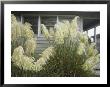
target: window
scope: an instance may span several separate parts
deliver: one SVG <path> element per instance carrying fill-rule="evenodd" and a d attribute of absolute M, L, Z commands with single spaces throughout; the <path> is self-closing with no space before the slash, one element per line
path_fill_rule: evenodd
<path fill-rule="evenodd" d="M 67 20 L 70 22 L 74 19 L 75 16 L 73 15 L 69 15 L 65 16 L 58 16 L 60 22 Z"/>
<path fill-rule="evenodd" d="M 54 27 L 55 23 L 56 25 L 57 20 L 57 16 L 42 16 L 40 17 L 41 19 L 41 24 L 44 24 L 49 31 L 51 31 Z M 42 30 L 41 33 L 42 35 Z"/>
<path fill-rule="evenodd" d="M 24 16 L 24 23 L 27 22 L 29 22 L 32 26 L 32 28 L 35 34 L 38 34 L 38 16 Z"/>

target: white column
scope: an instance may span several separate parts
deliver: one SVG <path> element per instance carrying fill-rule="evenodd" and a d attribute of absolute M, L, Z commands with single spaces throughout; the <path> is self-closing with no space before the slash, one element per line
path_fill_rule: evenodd
<path fill-rule="evenodd" d="M 83 32 L 83 19 L 84 18 L 80 17 L 77 19 L 78 25 L 78 31 Z"/>
<path fill-rule="evenodd" d="M 80 21 L 80 31 L 83 32 L 83 18 L 81 16 Z"/>
<path fill-rule="evenodd" d="M 21 23 L 23 23 L 23 16 L 21 14 Z"/>
<path fill-rule="evenodd" d="M 41 34 L 41 29 L 40 31 L 41 23 L 40 16 L 38 16 L 38 38 Z"/>
<path fill-rule="evenodd" d="M 81 20 L 81 28 L 80 26 L 82 33 L 83 31 L 83 18 L 81 18 L 80 22 Z"/>
<path fill-rule="evenodd" d="M 59 19 L 57 15 L 57 24 L 59 21 Z"/>
<path fill-rule="evenodd" d="M 96 42 L 96 26 L 94 29 L 94 42 Z"/>

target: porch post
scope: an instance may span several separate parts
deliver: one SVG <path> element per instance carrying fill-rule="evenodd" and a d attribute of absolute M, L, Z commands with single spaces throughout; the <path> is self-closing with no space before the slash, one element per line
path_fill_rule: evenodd
<path fill-rule="evenodd" d="M 21 14 L 21 20 L 20 18 L 22 24 L 23 22 L 23 16 Z"/>
<path fill-rule="evenodd" d="M 40 36 L 41 32 L 40 28 L 41 26 L 40 27 L 41 23 L 40 16 L 38 16 L 38 38 Z"/>
<path fill-rule="evenodd" d="M 83 32 L 83 19 L 84 18 L 80 17 L 76 20 L 78 20 L 78 31 Z"/>
<path fill-rule="evenodd" d="M 58 15 L 57 17 L 57 21 L 56 21 L 58 24 L 59 20 Z"/>
<path fill-rule="evenodd" d="M 96 26 L 94 29 L 94 42 L 96 42 Z"/>

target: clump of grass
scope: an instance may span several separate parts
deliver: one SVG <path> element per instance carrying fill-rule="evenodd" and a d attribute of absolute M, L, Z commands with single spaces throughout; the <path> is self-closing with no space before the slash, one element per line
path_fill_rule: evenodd
<path fill-rule="evenodd" d="M 11 21 L 12 19 L 11 24 L 11 53 L 13 53 L 14 49 L 19 46 L 22 46 L 24 50 L 26 46 L 27 48 L 26 44 L 27 46 L 27 41 L 28 43 L 31 39 L 31 44 L 34 44 L 32 46 L 34 47 L 31 49 L 36 49 L 36 45 L 37 45 L 35 40 L 34 39 L 34 32 L 32 31 L 31 24 L 27 23 L 27 22 L 24 24 L 21 23 L 17 21 L 15 16 L 12 14 L 11 17 Z M 32 51 L 30 49 L 26 50 L 28 49 L 25 50 L 29 52 L 30 51 Z M 31 46 L 28 46 L 28 48 L 31 48 Z"/>
<path fill-rule="evenodd" d="M 95 76 L 94 70 L 94 66 L 99 62 L 99 54 L 95 47 L 95 43 L 91 43 L 87 40 L 89 39 L 87 35 L 82 33 L 77 30 L 78 29 L 77 18 L 79 17 L 75 17 L 70 24 L 68 21 L 60 22 L 59 23 L 55 25 L 55 28 L 56 32 L 55 32 L 53 45 L 55 53 L 50 59 L 44 67 L 44 70 L 40 71 L 46 74 L 42 75 L 45 76 L 64 76 L 62 77 L 69 76 L 77 77 L 90 76 Z M 48 37 L 50 37 L 49 35 Z"/>
<path fill-rule="evenodd" d="M 35 56 L 34 55 L 36 47 L 37 43 L 36 45 L 36 40 L 34 38 L 34 32 L 32 31 L 31 24 L 27 23 L 23 24 L 17 21 L 15 16 L 12 13 L 11 18 L 11 56 L 12 56 L 11 60 L 12 64 L 11 62 L 12 68 L 11 66 L 12 70 L 12 77 L 13 75 L 16 76 L 27 76 L 26 71 L 29 71 L 29 73 L 34 71 L 35 73 L 36 71 L 37 70 L 38 70 L 35 64 L 34 63 L 35 59 L 34 61 Z M 29 76 L 33 74 L 32 73 L 30 74 L 29 75 Z M 21 73 L 18 71 L 22 71 Z M 24 70 L 25 72 L 25 73 L 23 72 Z"/>
<path fill-rule="evenodd" d="M 26 40 L 25 45 L 24 43 L 25 50 L 25 54 L 29 56 L 33 56 L 35 52 L 36 48 L 36 40 L 33 38 Z"/>
<path fill-rule="evenodd" d="M 12 41 L 11 39 L 12 45 L 12 56 L 11 60 L 12 64 L 12 76 L 43 76 L 48 77 L 46 76 L 57 77 L 67 77 L 65 76 L 71 77 L 69 76 L 76 77 L 95 76 L 93 70 L 94 66 L 99 62 L 99 54 L 95 47 L 95 43 L 91 43 L 87 40 L 89 39 L 87 35 L 82 33 L 82 32 L 77 31 L 78 27 L 77 20 L 78 17 L 75 17 L 70 23 L 67 21 L 57 23 L 54 28 L 55 29 L 54 33 L 50 34 L 47 28 L 46 28 L 44 24 L 42 28 L 44 34 L 49 41 L 53 36 L 52 40 L 53 39 L 52 43 L 50 42 L 52 45 L 42 52 L 41 56 L 40 57 L 36 62 L 35 58 L 31 55 L 33 54 L 35 49 L 36 49 L 36 44 L 33 36 L 35 35 L 31 29 L 31 25 L 27 23 L 25 24 L 21 24 L 17 22 L 15 17 L 12 14 Z"/>

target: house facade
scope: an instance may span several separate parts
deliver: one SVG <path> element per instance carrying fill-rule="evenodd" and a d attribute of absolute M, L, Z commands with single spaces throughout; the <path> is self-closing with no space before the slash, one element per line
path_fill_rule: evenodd
<path fill-rule="evenodd" d="M 33 12 L 29 11 L 12 11 L 12 14 L 15 14 L 17 18 L 17 20 L 23 22 L 21 23 L 29 22 L 32 26 L 32 28 L 34 32 L 38 37 L 42 37 L 42 33 L 40 27 L 41 24 L 43 24 L 48 28 L 46 29 L 50 29 L 53 28 L 56 23 L 60 21 L 60 22 L 64 20 L 69 20 L 70 22 L 73 18 L 74 19 L 75 16 L 79 16 L 80 17 L 78 21 L 78 29 L 79 31 L 83 31 L 87 30 L 92 27 L 97 26 L 99 23 L 100 25 L 100 13 L 98 12 L 79 12 L 63 11 L 65 12 L 61 11 L 60 12 L 58 11 L 45 11 L 47 12 L 41 11 L 31 11 Z"/>

